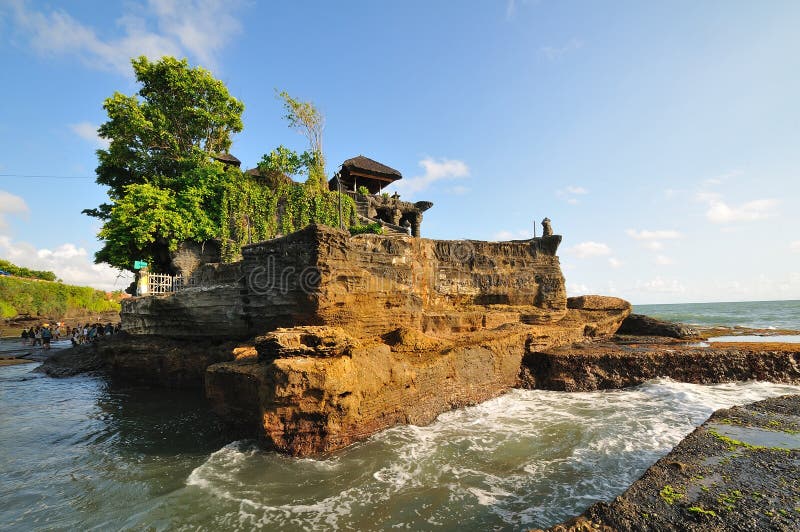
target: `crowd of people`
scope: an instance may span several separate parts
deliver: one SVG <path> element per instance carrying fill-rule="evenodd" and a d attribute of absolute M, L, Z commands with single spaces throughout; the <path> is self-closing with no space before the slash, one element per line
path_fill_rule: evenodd
<path fill-rule="evenodd" d="M 52 341 L 57 341 L 63 338 L 69 338 L 73 346 L 90 343 L 103 336 L 117 334 L 121 327 L 120 323 L 115 326 L 110 323 L 105 324 L 99 323 L 80 325 L 73 327 L 60 323 L 53 324 L 45 323 L 40 326 L 31 327 L 22 331 L 21 336 L 23 345 L 39 346 L 43 349 L 49 349 Z"/>

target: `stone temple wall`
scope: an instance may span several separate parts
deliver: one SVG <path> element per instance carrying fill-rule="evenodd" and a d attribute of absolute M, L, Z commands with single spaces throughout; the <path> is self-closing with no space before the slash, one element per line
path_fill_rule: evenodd
<path fill-rule="evenodd" d="M 206 265 L 199 270 L 200 285 L 174 294 L 136 298 L 123 302 L 123 328 L 135 334 L 156 334 L 169 336 L 248 337 L 282 327 L 305 325 L 335 325 L 358 337 L 380 335 L 405 326 L 439 336 L 496 327 L 505 323 L 545 323 L 559 320 L 566 313 L 566 291 L 556 251 L 561 238 L 557 235 L 530 240 L 505 242 L 445 241 L 394 235 L 351 235 L 325 226 L 311 226 L 292 235 L 243 247 L 241 262 L 231 265 Z"/>

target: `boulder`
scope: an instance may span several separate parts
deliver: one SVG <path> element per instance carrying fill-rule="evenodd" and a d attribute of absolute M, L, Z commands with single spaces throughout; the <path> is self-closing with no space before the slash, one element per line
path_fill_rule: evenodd
<path fill-rule="evenodd" d="M 640 336 L 658 336 L 676 338 L 689 338 L 698 336 L 698 332 L 689 326 L 684 324 L 664 321 L 640 314 L 630 314 L 623 322 L 616 334 Z"/>
<path fill-rule="evenodd" d="M 571 297 L 567 299 L 567 308 L 571 309 L 590 310 L 630 310 L 631 306 L 629 302 L 620 298 L 596 295 L 582 295 L 584 296 Z"/>

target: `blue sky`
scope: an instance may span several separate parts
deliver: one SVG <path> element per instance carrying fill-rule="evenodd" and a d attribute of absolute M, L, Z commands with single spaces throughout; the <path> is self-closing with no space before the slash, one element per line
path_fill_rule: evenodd
<path fill-rule="evenodd" d="M 106 288 L 126 286 L 109 268 L 92 264 L 98 224 L 79 212 L 103 202 L 105 191 L 90 178 L 96 165 L 96 127 L 105 120 L 101 102 L 115 91 L 132 94 L 137 90 L 129 64 L 130 56 L 171 54 L 209 68 L 245 104 L 244 131 L 235 137 L 232 152 L 249 168 L 279 143 L 303 150 L 304 139 L 285 125 L 275 88 L 314 102 L 326 116 L 324 143 L 330 173 L 346 158 L 362 153 L 400 170 L 405 178 L 397 186 L 404 198 L 433 200 L 422 227 L 424 236 L 435 238 L 511 239 L 531 236 L 534 222 L 548 216 L 564 239 L 560 255 L 570 294 L 593 293 L 616 295 L 638 303 L 780 299 L 800 298 L 800 2 L 578 2 L 562 1 L 244 2 L 151 0 L 50 2 L 2 0 L 0 4 L 0 58 L 5 76 L 0 86 L 0 174 L 64 176 L 78 179 L 0 177 L 0 256 L 28 266 L 52 269 L 66 281 Z"/>

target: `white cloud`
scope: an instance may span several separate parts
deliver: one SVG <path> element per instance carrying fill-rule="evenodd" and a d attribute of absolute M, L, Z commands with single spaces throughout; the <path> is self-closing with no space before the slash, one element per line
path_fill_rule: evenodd
<path fill-rule="evenodd" d="M 470 176 L 470 170 L 466 163 L 458 160 L 443 158 L 438 160 L 430 157 L 427 157 L 418 163 L 424 170 L 424 174 L 420 176 L 416 176 L 398 181 L 393 184 L 400 192 L 411 196 L 428 188 L 438 181 L 464 178 Z"/>
<path fill-rule="evenodd" d="M 566 290 L 569 297 L 572 297 L 580 295 L 592 294 L 593 292 L 590 287 L 584 284 L 578 283 L 572 283 L 568 281 L 566 283 Z"/>
<path fill-rule="evenodd" d="M 710 186 L 718 186 L 723 184 L 730 179 L 737 176 L 741 175 L 743 172 L 740 170 L 734 170 L 724 174 L 703 180 L 703 185 Z"/>
<path fill-rule="evenodd" d="M 589 192 L 587 189 L 581 186 L 569 185 L 564 188 L 556 190 L 556 195 L 559 197 L 564 199 L 567 203 L 571 205 L 575 205 L 579 203 L 577 196 L 587 195 Z"/>
<path fill-rule="evenodd" d="M 797 240 L 790 243 L 790 249 L 794 252 L 800 252 L 800 240 Z"/>
<path fill-rule="evenodd" d="M 654 231 L 646 230 L 637 231 L 633 229 L 629 229 L 625 231 L 629 236 L 637 240 L 642 240 L 651 241 L 655 240 L 676 239 L 681 238 L 682 234 L 674 230 L 658 230 Z"/>
<path fill-rule="evenodd" d="M 658 251 L 663 249 L 664 245 L 660 240 L 672 240 L 681 238 L 682 234 L 675 230 L 648 230 L 646 229 L 638 231 L 633 229 L 627 229 L 626 234 L 632 238 L 641 242 L 644 247 L 653 251 Z"/>
<path fill-rule="evenodd" d="M 610 257 L 608 260 L 609 264 L 612 268 L 617 269 L 624 265 L 624 262 L 614 257 Z"/>
<path fill-rule="evenodd" d="M 82 122 L 80 123 L 72 124 L 69 126 L 71 130 L 81 138 L 93 144 L 95 147 L 107 149 L 110 145 L 110 141 L 99 136 L 97 131 L 98 127 L 97 125 L 87 122 Z"/>
<path fill-rule="evenodd" d="M 240 24 L 232 14 L 239 2 L 216 0 L 149 0 L 145 6 L 133 3 L 124 4 L 126 11 L 117 21 L 117 25 L 122 31 L 122 36 L 115 39 L 99 37 L 95 28 L 85 25 L 60 8 L 39 11 L 29 7 L 23 0 L 18 0 L 11 3 L 17 29 L 28 37 L 31 49 L 44 56 L 75 55 L 85 64 L 93 68 L 117 71 L 127 76 L 132 75 L 129 59 L 143 55 L 156 59 L 164 55 L 182 56 L 189 55 L 211 69 L 216 66 L 218 53 L 240 30 Z M 150 29 L 155 24 L 157 31 Z"/>
<path fill-rule="evenodd" d="M 736 206 L 731 206 L 727 204 L 720 199 L 707 199 L 708 209 L 706 212 L 707 219 L 713 223 L 721 224 L 742 221 L 756 221 L 768 218 L 776 215 L 775 210 L 780 201 L 774 199 L 761 199 L 755 200 Z"/>
<path fill-rule="evenodd" d="M 12 214 L 15 215 L 26 215 L 30 212 L 28 206 L 23 198 L 2 190 L 0 190 L 0 229 L 5 229 L 7 226 L 6 215 Z"/>
<path fill-rule="evenodd" d="M 472 190 L 468 187 L 466 187 L 461 185 L 457 185 L 449 189 L 450 192 L 455 195 L 464 195 L 470 192 Z"/>
<path fill-rule="evenodd" d="M 550 45 L 541 47 L 540 52 L 550 61 L 556 61 L 560 59 L 569 52 L 582 48 L 583 42 L 577 39 L 572 39 L 562 46 L 554 46 Z"/>
<path fill-rule="evenodd" d="M 674 264 L 674 260 L 669 257 L 662 255 L 657 255 L 655 258 L 655 263 L 659 265 L 670 265 Z"/>
<path fill-rule="evenodd" d="M 58 277 L 68 284 L 91 286 L 98 289 L 110 291 L 115 290 L 125 290 L 132 280 L 132 275 L 127 272 L 118 278 L 120 271 L 103 264 L 94 264 L 86 249 L 77 246 L 71 243 L 65 243 L 53 249 L 38 249 L 29 243 L 12 241 L 9 236 L 0 236 L 0 255 L 15 264 L 33 269 L 53 271 Z"/>
<path fill-rule="evenodd" d="M 533 237 L 533 234 L 531 230 L 522 229 L 517 231 L 503 230 L 499 231 L 492 236 L 492 241 L 503 241 L 512 240 L 529 239 Z"/>
<path fill-rule="evenodd" d="M 569 253 L 581 259 L 602 256 L 606 256 L 611 254 L 611 250 L 607 244 L 590 241 L 582 242 L 565 250 Z"/>
<path fill-rule="evenodd" d="M 666 280 L 659 276 L 649 281 L 637 281 L 636 285 L 636 289 L 646 292 L 655 293 L 662 293 L 681 294 L 686 292 L 685 286 L 676 280 Z"/>

